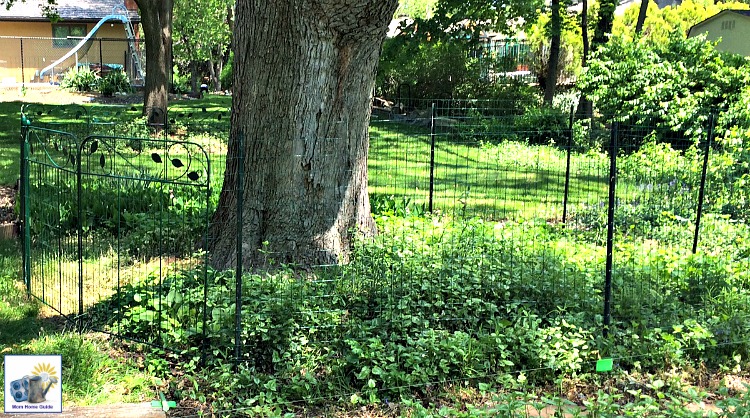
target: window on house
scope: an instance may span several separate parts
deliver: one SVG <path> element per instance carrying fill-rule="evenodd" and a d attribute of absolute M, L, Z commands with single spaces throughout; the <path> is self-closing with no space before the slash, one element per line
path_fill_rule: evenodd
<path fill-rule="evenodd" d="M 53 47 L 68 48 L 75 46 L 78 42 L 76 39 L 64 39 L 68 37 L 82 37 L 86 35 L 86 25 L 82 24 L 78 25 L 70 24 L 53 24 L 52 29 L 53 43 Z"/>

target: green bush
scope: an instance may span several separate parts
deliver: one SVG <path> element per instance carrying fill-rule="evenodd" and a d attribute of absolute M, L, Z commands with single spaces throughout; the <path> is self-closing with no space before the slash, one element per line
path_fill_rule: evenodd
<path fill-rule="evenodd" d="M 177 94 L 185 94 L 191 92 L 192 88 L 191 87 L 190 74 L 181 72 L 178 66 L 175 65 L 173 69 L 172 90 Z"/>
<path fill-rule="evenodd" d="M 655 45 L 645 42 L 627 42 L 617 37 L 612 38 L 604 47 L 599 49 L 577 82 L 583 94 L 593 101 L 608 122 L 623 121 L 621 135 L 631 145 L 639 146 L 645 136 L 657 131 L 657 140 L 685 148 L 705 137 L 711 112 L 734 111 L 732 117 L 718 118 L 717 131 L 722 132 L 742 120 L 747 121 L 750 110 L 737 105 L 745 100 L 747 82 L 750 78 L 750 65 L 746 60 L 717 51 L 712 44 L 700 38 L 684 39 L 680 36 L 674 36 L 664 45 Z"/>
<path fill-rule="evenodd" d="M 83 66 L 72 68 L 66 72 L 61 83 L 61 87 L 70 90 L 82 92 L 94 91 L 98 87 L 99 77 L 94 72 L 87 67 Z"/>
<path fill-rule="evenodd" d="M 228 90 L 232 88 L 233 82 L 233 69 L 234 55 L 232 51 L 227 62 L 223 67 L 221 72 L 220 77 L 221 84 L 223 89 Z"/>
<path fill-rule="evenodd" d="M 116 70 L 108 73 L 102 78 L 98 80 L 97 86 L 100 93 L 105 96 L 111 96 L 116 93 L 126 93 L 131 91 L 131 84 L 129 78 L 125 72 L 121 70 Z"/>
<path fill-rule="evenodd" d="M 469 58 L 466 47 L 463 43 L 438 41 L 422 43 L 404 41 L 401 37 L 385 40 L 377 75 L 377 85 L 379 89 L 379 94 L 391 98 L 398 98 L 399 86 L 406 86 L 400 92 L 402 97 L 408 97 L 414 99 L 446 99 L 451 98 L 456 90 L 467 84 L 481 83 L 481 72 L 476 59 Z"/>
<path fill-rule="evenodd" d="M 569 114 L 562 110 L 551 107 L 533 107 L 525 108 L 509 102 L 508 112 L 519 111 L 515 113 L 484 115 L 488 113 L 501 113 L 502 111 L 494 112 L 483 109 L 469 109 L 466 115 L 455 128 L 462 140 L 496 143 L 509 140 L 523 142 L 530 145 L 547 145 L 551 144 L 566 145 L 570 142 L 570 129 Z"/>

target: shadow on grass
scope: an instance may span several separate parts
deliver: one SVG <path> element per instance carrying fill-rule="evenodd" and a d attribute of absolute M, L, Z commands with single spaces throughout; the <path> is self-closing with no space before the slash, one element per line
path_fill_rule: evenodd
<path fill-rule="evenodd" d="M 151 377 L 141 371 L 125 353 L 112 353 L 113 348 L 96 334 L 84 335 L 67 331 L 69 324 L 61 315 L 42 317 L 42 305 L 34 299 L 27 297 L 25 288 L 19 279 L 21 262 L 20 247 L 15 240 L 0 241 L 0 351 L 3 355 L 40 354 L 62 355 L 62 376 L 65 381 L 64 402 L 72 401 L 80 405 L 125 402 L 138 402 L 153 398 Z M 4 368 L 0 367 L 0 380 L 4 374 Z"/>

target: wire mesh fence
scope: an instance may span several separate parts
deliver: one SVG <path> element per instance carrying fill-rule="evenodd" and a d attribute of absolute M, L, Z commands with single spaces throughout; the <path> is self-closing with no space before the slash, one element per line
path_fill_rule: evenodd
<path fill-rule="evenodd" d="M 627 354 L 636 340 L 647 341 L 655 352 L 678 344 L 680 349 L 704 350 L 709 336 L 720 343 L 741 344 L 747 326 L 747 256 L 732 244 L 749 236 L 741 210 L 743 192 L 731 157 L 714 140 L 711 122 L 693 139 L 673 130 L 614 118 L 577 121 L 568 110 L 530 111 L 520 102 L 455 101 L 411 102 L 411 109 L 379 115 L 371 120 L 368 164 L 370 200 L 379 235 L 353 241 L 349 262 L 302 269 L 267 254 L 262 270 L 248 270 L 242 262 L 253 249 L 245 241 L 244 182 L 252 179 L 244 152 L 251 147 L 241 135 L 230 139 L 227 109 L 205 106 L 167 110 L 167 125 L 150 131 L 147 119 L 128 110 L 106 116 L 75 108 L 66 109 L 67 119 L 50 111 L 29 109 L 28 115 L 37 115 L 32 138 L 62 161 L 56 165 L 26 164 L 24 178 L 31 179 L 25 224 L 40 226 L 28 236 L 30 291 L 60 311 L 91 307 L 85 296 L 107 297 L 91 290 L 113 288 L 124 314 L 109 330 L 130 338 L 146 332 L 159 336 L 148 341 L 178 350 L 196 347 L 285 383 L 300 400 L 327 396 L 319 387 L 343 384 L 363 397 L 461 379 L 488 379 L 522 369 L 540 377 L 579 370 L 586 361 L 602 357 L 617 357 L 624 366 L 641 360 Z M 235 260 L 233 271 L 213 271 L 199 258 L 191 265 L 180 264 L 199 234 L 185 225 L 207 229 L 209 214 L 215 223 L 236 223 L 238 234 L 222 258 Z M 108 165 L 125 153 L 151 167 L 185 170 L 182 176 L 145 187 L 161 176 L 140 168 L 127 177 L 127 164 Z M 201 151 L 204 170 L 182 169 L 192 158 L 171 156 L 169 149 L 190 145 Z M 121 289 L 146 273 L 132 268 L 137 264 L 158 267 L 147 260 L 158 260 L 159 275 L 145 287 Z M 67 223 L 87 230 L 84 252 L 74 250 L 73 236 L 54 232 Z M 62 203 L 71 199 L 65 188 L 76 182 L 84 193 L 70 206 L 83 214 L 65 221 Z M 121 118 L 151 134 L 116 141 L 106 136 L 129 124 L 116 122 Z M 81 280 L 106 270 L 117 274 L 117 284 Z M 107 259 L 108 248 L 129 251 L 126 264 Z M 78 301 L 64 307 L 58 295 L 79 292 Z M 92 239 L 108 228 L 115 228 L 114 240 Z M 81 141 L 75 133 L 85 128 L 100 135 Z M 183 178 L 201 184 L 197 192 L 183 189 Z M 225 169 L 234 177 L 219 199 Z M 105 202 L 107 218 L 87 215 Z M 87 169 L 84 179 L 76 179 L 70 165 Z M 149 203 L 134 189 L 148 189 L 155 202 Z M 195 273 L 205 266 L 205 282 L 196 281 Z M 195 209 L 174 214 L 177 204 Z M 60 267 L 75 260 L 84 268 Z M 565 358 L 563 347 L 579 354 Z M 120 232 L 123 224 L 139 233 Z M 70 148 L 80 150 L 71 160 Z M 138 258 L 149 247 L 149 257 Z"/>
<path fill-rule="evenodd" d="M 539 51 L 534 51 L 532 46 L 528 41 L 509 39 L 484 42 L 475 50 L 470 52 L 470 56 L 477 59 L 482 69 L 482 76 L 491 81 L 510 79 L 528 83 L 533 83 L 537 82 L 535 74 L 530 71 L 536 54 L 543 55 L 548 54 L 548 46 L 541 46 Z"/>

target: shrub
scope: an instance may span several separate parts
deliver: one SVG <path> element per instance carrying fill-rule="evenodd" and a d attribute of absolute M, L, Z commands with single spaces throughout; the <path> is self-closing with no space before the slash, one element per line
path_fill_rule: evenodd
<path fill-rule="evenodd" d="M 190 74 L 180 72 L 179 67 L 175 65 L 173 69 L 173 74 L 172 87 L 173 91 L 177 94 L 184 94 L 189 93 L 192 89 L 190 83 Z"/>
<path fill-rule="evenodd" d="M 484 116 L 489 112 L 483 109 L 469 109 L 465 118 L 456 127 L 460 134 L 460 138 L 465 140 L 495 143 L 508 140 L 519 141 L 532 145 L 539 145 L 556 144 L 565 145 L 570 141 L 569 116 L 564 110 L 551 107 L 532 107 L 525 109 L 515 106 L 511 102 L 509 112 L 519 112 L 501 115 L 497 114 Z M 490 113 L 501 113 L 501 111 Z"/>
<path fill-rule="evenodd" d="M 452 97 L 455 90 L 466 84 L 481 83 L 480 70 L 476 59 L 469 58 L 466 47 L 463 42 L 440 41 L 422 43 L 410 42 L 399 38 L 387 39 L 384 45 L 377 76 L 377 84 L 380 90 L 379 94 L 387 97 L 396 98 L 399 93 L 399 86 L 408 85 L 408 93 L 401 90 L 401 96 L 418 99 L 424 98 L 447 99 Z"/>
<path fill-rule="evenodd" d="M 220 74 L 220 79 L 222 88 L 227 90 L 232 88 L 233 82 L 233 67 L 234 55 L 232 51 L 227 62 L 223 67 Z"/>
<path fill-rule="evenodd" d="M 713 45 L 700 38 L 683 39 L 674 35 L 665 45 L 652 45 L 646 42 L 628 42 L 616 37 L 597 52 L 584 73 L 579 77 L 578 84 L 584 95 L 595 102 L 600 112 L 610 121 L 618 120 L 624 122 L 622 136 L 629 139 L 631 145 L 639 146 L 647 135 L 656 130 L 660 132 L 658 140 L 686 147 L 703 137 L 708 124 L 709 114 L 734 109 L 746 115 L 748 111 L 737 108 L 735 104 L 742 101 L 743 89 L 750 76 L 750 64 L 737 57 L 720 53 Z M 731 127 L 732 123 L 743 118 L 735 117 L 730 120 L 721 117 L 717 126 L 720 132 Z"/>
<path fill-rule="evenodd" d="M 129 78 L 125 72 L 120 70 L 110 72 L 98 81 L 98 89 L 101 94 L 105 96 L 111 96 L 116 93 L 126 93 L 131 91 L 131 84 Z"/>
<path fill-rule="evenodd" d="M 61 83 L 61 87 L 69 90 L 73 90 L 81 92 L 86 92 L 95 90 L 98 84 L 99 77 L 91 70 L 87 67 L 82 66 L 78 67 L 72 68 L 66 72 Z"/>

